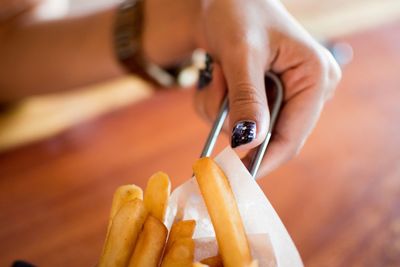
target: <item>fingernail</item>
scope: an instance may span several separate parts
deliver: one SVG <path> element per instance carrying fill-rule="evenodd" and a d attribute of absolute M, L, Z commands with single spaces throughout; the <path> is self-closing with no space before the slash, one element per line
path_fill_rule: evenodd
<path fill-rule="evenodd" d="M 207 86 L 212 80 L 212 75 L 213 69 L 212 65 L 213 61 L 210 55 L 208 54 L 206 54 L 205 63 L 205 67 L 206 68 L 199 70 L 199 77 L 197 87 L 200 90 Z"/>
<path fill-rule="evenodd" d="M 234 127 L 232 131 L 231 143 L 231 147 L 233 148 L 249 143 L 255 139 L 256 135 L 256 123 L 252 121 L 239 121 Z"/>

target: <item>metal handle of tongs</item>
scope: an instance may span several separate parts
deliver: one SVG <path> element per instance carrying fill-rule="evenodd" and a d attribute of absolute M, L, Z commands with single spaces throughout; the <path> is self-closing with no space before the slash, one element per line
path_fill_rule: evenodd
<path fill-rule="evenodd" d="M 267 148 L 276 121 L 282 104 L 283 98 L 283 86 L 281 80 L 274 73 L 268 72 L 265 76 L 273 81 L 275 85 L 276 89 L 276 93 L 273 104 L 272 109 L 270 113 L 270 123 L 268 131 L 265 139 L 259 146 L 250 164 L 249 169 L 250 174 L 255 178 Z M 228 96 L 225 96 L 216 119 L 209 134 L 202 152 L 200 157 L 205 157 L 210 156 L 213 150 L 218 137 L 222 129 L 224 123 L 228 114 L 229 109 Z M 265 89 L 268 91 L 268 88 Z"/>

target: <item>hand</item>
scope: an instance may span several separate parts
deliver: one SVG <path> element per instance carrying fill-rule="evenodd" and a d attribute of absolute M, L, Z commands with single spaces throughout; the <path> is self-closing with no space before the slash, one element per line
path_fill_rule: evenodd
<path fill-rule="evenodd" d="M 325 102 L 332 94 L 341 76 L 340 69 L 330 54 L 321 46 L 296 22 L 279 2 L 274 0 L 254 0 L 245 2 L 238 0 L 198 0 L 201 2 L 180 0 L 161 4 L 162 0 L 149 0 L 147 13 L 149 19 L 144 37 L 144 44 L 150 58 L 160 64 L 170 64 L 179 61 L 197 47 L 205 49 L 215 60 L 212 82 L 202 88 L 195 97 L 196 106 L 199 112 L 213 121 L 227 89 L 230 105 L 229 126 L 232 131 L 232 146 L 238 149 L 250 149 L 259 145 L 265 137 L 269 123 L 269 114 L 264 85 L 264 73 L 269 70 L 279 75 L 285 87 L 284 102 L 266 157 L 260 170 L 261 174 L 266 174 L 297 154 L 316 123 Z M 178 10 L 172 5 L 179 5 L 183 14 L 174 11 L 172 16 L 153 13 L 149 8 L 156 2 L 163 6 L 168 5 L 170 9 Z M 163 48 L 155 48 L 157 40 L 162 43 Z M 167 32 L 177 32 L 177 36 L 167 36 Z M 158 7 L 158 12 L 163 13 L 162 8 Z M 151 34 L 152 29 L 159 34 Z M 164 21 L 159 21 L 164 15 Z M 155 24 L 160 25 L 156 30 Z"/>

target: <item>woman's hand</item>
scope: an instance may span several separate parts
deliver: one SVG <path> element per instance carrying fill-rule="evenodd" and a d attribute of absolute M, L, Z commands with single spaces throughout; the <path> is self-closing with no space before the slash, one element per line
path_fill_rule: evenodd
<path fill-rule="evenodd" d="M 297 154 L 313 128 L 326 101 L 332 94 L 341 76 L 340 69 L 330 54 L 321 46 L 296 22 L 277 0 L 253 0 L 249 1 L 231 0 L 168 1 L 162 0 L 147 0 L 146 4 L 144 42 L 145 52 L 151 60 L 164 65 L 173 64 L 185 58 L 197 47 L 205 49 L 215 61 L 213 68 L 213 79 L 208 85 L 203 82 L 195 98 L 196 106 L 199 112 L 210 120 L 214 119 L 227 89 L 230 105 L 229 126 L 232 131 L 232 146 L 241 149 L 250 149 L 259 145 L 265 138 L 269 123 L 269 113 L 265 91 L 264 80 L 265 72 L 272 71 L 280 76 L 285 88 L 284 103 L 265 160 L 260 170 L 264 175 L 277 167 Z"/>

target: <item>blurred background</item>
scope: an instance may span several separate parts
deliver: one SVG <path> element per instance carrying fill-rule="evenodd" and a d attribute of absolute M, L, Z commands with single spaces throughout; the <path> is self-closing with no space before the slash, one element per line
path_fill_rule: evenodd
<path fill-rule="evenodd" d="M 62 93 L 31 97 L 0 107 L 0 266 L 10 266 L 14 260 L 24 259 L 40 266 L 94 266 L 100 253 L 113 192 L 118 185 L 133 183 L 143 186 L 150 175 L 159 170 L 169 173 L 175 187 L 191 176 L 191 165 L 199 155 L 210 127 L 195 114 L 191 104 L 193 91 L 175 89 L 154 91 L 149 85 L 138 78 L 131 76 Z M 267 177 L 258 182 L 276 209 L 298 248 L 306 266 L 400 266 L 400 13 L 400 0 L 284 0 L 284 4 L 310 33 L 329 48 L 343 67 L 343 80 L 338 89 L 335 98 L 329 102 L 315 130 L 299 156 Z M 49 0 L 38 11 L 40 16 L 50 19 L 72 15 L 78 15 L 115 4 L 115 0 Z M 227 145 L 226 137 L 222 137 L 218 149 Z"/>

